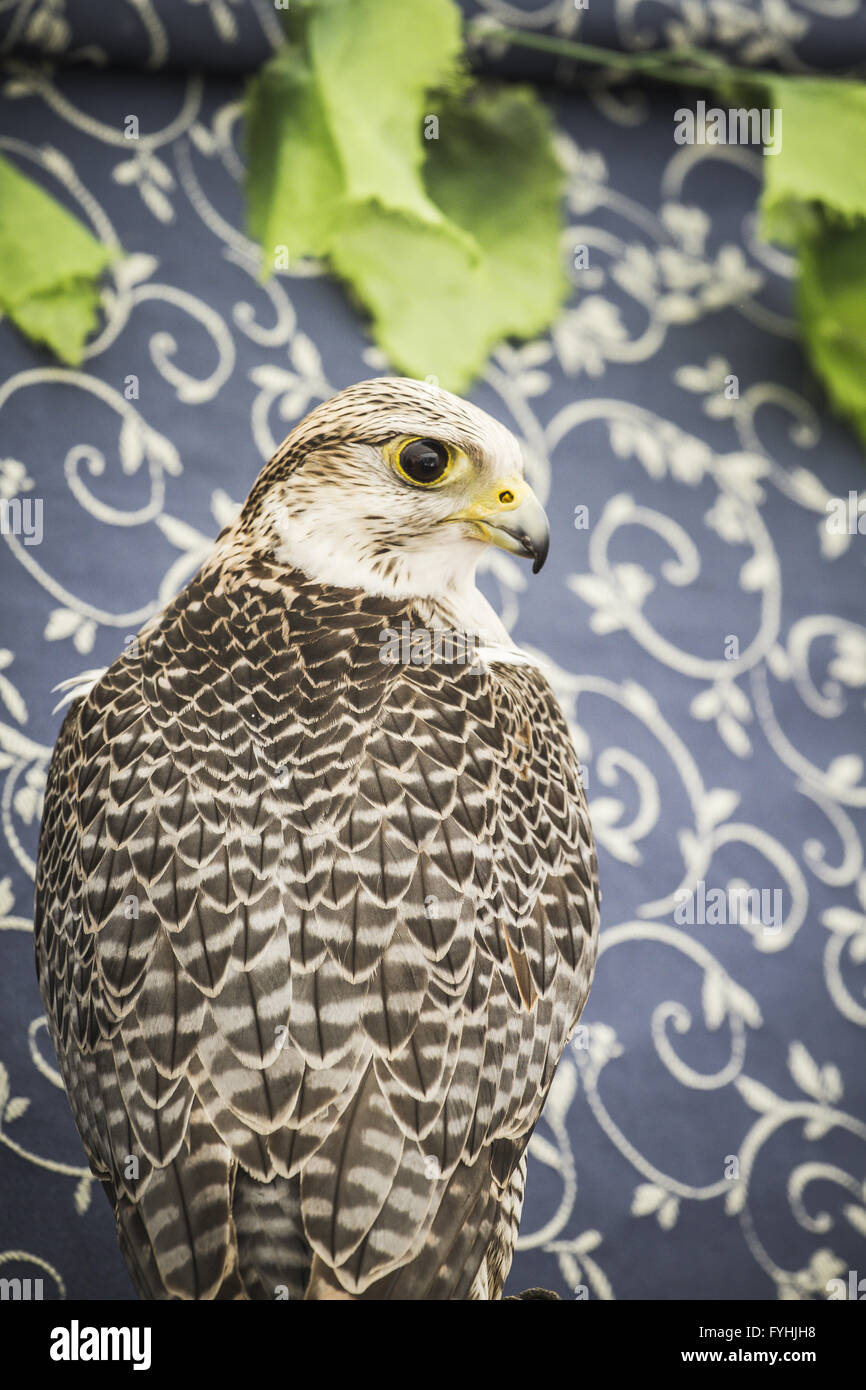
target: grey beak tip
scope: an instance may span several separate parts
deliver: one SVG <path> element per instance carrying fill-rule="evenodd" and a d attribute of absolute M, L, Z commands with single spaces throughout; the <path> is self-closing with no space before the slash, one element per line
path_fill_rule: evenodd
<path fill-rule="evenodd" d="M 540 544 L 529 542 L 528 548 L 533 557 L 532 573 L 535 575 L 543 568 L 549 553 L 549 533 Z"/>
<path fill-rule="evenodd" d="M 527 556 L 533 559 L 532 573 L 536 574 L 542 569 L 548 556 L 549 548 L 549 534 L 540 539 L 523 532 L 517 536 Z"/>
<path fill-rule="evenodd" d="M 543 566 L 547 558 L 550 541 L 549 523 L 543 511 L 533 496 L 530 517 L 521 516 L 519 510 L 515 512 L 512 526 L 498 519 L 494 524 L 496 530 L 514 540 L 520 548 L 518 552 L 533 560 L 533 574 L 537 574 Z"/>

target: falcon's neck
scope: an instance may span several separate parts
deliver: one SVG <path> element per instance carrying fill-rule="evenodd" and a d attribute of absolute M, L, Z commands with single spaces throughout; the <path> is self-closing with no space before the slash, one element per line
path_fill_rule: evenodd
<path fill-rule="evenodd" d="M 494 609 L 476 585 L 476 570 L 481 551 L 479 543 L 456 538 L 448 544 L 415 552 L 366 553 L 360 548 L 336 544 L 332 534 L 303 530 L 280 536 L 277 543 L 263 548 L 259 537 L 252 537 L 236 525 L 221 534 L 213 560 L 234 567 L 252 552 L 265 562 L 273 577 L 288 580 L 299 574 L 313 584 L 390 600 L 404 609 L 411 607 L 421 625 L 434 629 L 465 633 L 498 650 L 520 653 Z"/>

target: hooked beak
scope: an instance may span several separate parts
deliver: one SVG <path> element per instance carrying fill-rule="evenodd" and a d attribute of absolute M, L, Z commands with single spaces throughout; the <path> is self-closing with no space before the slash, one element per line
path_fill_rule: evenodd
<path fill-rule="evenodd" d="M 539 573 L 547 557 L 550 537 L 548 519 L 543 508 L 532 490 L 522 477 L 515 475 L 509 478 L 500 480 L 479 499 L 461 512 L 453 515 L 447 520 L 462 521 L 470 524 L 480 539 L 512 553 L 533 558 L 533 573 Z"/>

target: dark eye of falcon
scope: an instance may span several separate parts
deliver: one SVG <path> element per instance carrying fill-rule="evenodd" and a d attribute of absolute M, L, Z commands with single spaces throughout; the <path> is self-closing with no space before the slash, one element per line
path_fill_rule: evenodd
<path fill-rule="evenodd" d="M 444 475 L 450 463 L 450 451 L 446 445 L 436 440 L 428 438 L 412 439 L 402 446 L 397 456 L 397 460 L 401 470 L 410 481 L 420 485 L 428 485 L 438 482 Z"/>

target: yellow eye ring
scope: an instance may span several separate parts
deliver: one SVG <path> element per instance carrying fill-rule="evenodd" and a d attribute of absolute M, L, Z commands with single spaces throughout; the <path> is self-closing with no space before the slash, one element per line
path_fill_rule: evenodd
<path fill-rule="evenodd" d="M 432 438 L 422 437 L 412 437 L 401 442 L 394 457 L 395 468 L 408 482 L 417 487 L 433 487 L 442 481 L 450 470 L 453 460 L 452 450 L 448 445 Z"/>

